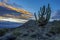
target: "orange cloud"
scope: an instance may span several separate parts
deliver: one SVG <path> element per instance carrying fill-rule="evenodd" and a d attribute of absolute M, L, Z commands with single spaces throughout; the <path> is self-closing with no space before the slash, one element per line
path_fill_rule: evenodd
<path fill-rule="evenodd" d="M 0 6 L 4 6 L 4 4 L 0 2 Z"/>
<path fill-rule="evenodd" d="M 24 10 L 20 8 L 20 9 L 12 7 L 12 6 L 5 5 L 6 7 L 12 10 L 14 10 L 21 13 L 26 14 L 32 15 L 29 13 L 29 12 Z"/>
<path fill-rule="evenodd" d="M 33 14 L 29 14 L 31 13 L 25 10 L 20 8 L 20 9 L 13 7 L 9 5 L 7 5 L 4 3 L 0 3 L 0 6 L 3 6 L 11 10 L 14 10 L 21 13 L 26 14 L 32 15 Z"/>
<path fill-rule="evenodd" d="M 1 3 L 0 1 L 0 6 L 6 7 L 7 8 L 11 10 L 13 10 L 17 12 L 22 13 L 22 15 L 18 16 L 16 16 L 8 14 L 4 15 L 7 17 L 8 15 L 8 17 L 17 18 L 28 18 L 32 17 L 32 14 L 29 12 L 25 10 L 20 8 L 20 9 L 13 7 L 4 3 Z"/>
<path fill-rule="evenodd" d="M 4 4 L 6 3 L 1 3 L 0 1 L 0 6 L 3 6 L 11 10 L 13 10 L 17 12 L 19 12 L 23 14 L 28 14 L 32 16 L 33 15 L 29 12 L 25 10 L 20 8 L 20 9 L 13 7 L 9 5 Z"/>

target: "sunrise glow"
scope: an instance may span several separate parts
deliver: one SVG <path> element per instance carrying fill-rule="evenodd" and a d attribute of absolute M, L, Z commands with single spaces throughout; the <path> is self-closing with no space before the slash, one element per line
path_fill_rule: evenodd
<path fill-rule="evenodd" d="M 23 23 L 27 22 L 28 20 L 19 19 L 15 18 L 10 18 L 0 17 L 0 21 L 7 21 L 12 22 Z"/>

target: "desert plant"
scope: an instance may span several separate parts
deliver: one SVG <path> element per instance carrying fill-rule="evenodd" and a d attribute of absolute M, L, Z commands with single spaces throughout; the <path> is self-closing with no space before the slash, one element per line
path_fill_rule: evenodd
<path fill-rule="evenodd" d="M 51 9 L 49 3 L 47 9 L 44 4 L 43 8 L 42 6 L 40 9 L 37 14 L 37 16 L 35 12 L 34 15 L 38 25 L 41 26 L 43 26 L 47 24 L 50 18 L 51 13 Z"/>
<path fill-rule="evenodd" d="M 59 34 L 60 34 L 60 26 L 55 26 L 57 27 L 52 27 L 50 31 L 49 32 L 53 34 L 53 31 L 56 35 L 56 33 Z"/>
<path fill-rule="evenodd" d="M 14 31 L 13 33 L 14 37 L 15 35 L 16 37 L 21 35 L 22 34 L 18 31 Z"/>
<path fill-rule="evenodd" d="M 5 35 L 8 31 L 8 29 L 1 29 L 0 32 L 0 36 L 1 36 Z"/>

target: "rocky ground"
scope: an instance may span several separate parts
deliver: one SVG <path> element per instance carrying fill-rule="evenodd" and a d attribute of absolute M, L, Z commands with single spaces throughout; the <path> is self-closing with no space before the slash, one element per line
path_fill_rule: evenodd
<path fill-rule="evenodd" d="M 44 27 L 44 28 L 40 26 L 41 27 L 38 26 L 34 20 L 31 20 L 27 22 L 23 25 L 17 28 L 12 29 L 8 29 L 10 30 L 6 32 L 8 33 L 6 33 L 2 36 L 0 36 L 0 40 L 60 40 L 60 30 L 59 32 L 60 28 L 59 30 L 60 26 L 59 23 L 60 25 L 60 20 L 58 24 L 58 22 L 50 22 L 45 26 Z M 57 25 L 59 26 L 56 26 Z M 57 29 L 57 27 L 58 27 L 58 28 Z M 1 32 L 0 31 L 0 33 L 1 33 Z"/>

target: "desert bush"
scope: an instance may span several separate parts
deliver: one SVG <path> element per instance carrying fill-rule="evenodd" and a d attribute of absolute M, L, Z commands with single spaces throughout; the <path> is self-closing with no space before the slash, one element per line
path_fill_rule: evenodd
<path fill-rule="evenodd" d="M 0 36 L 1 36 L 5 35 L 8 31 L 8 29 L 1 29 L 0 32 Z"/>
<path fill-rule="evenodd" d="M 60 33 L 60 27 L 58 26 L 54 27 L 52 27 L 50 31 L 50 33 L 54 33 L 52 34 L 56 33 Z"/>
<path fill-rule="evenodd" d="M 23 37 L 25 37 L 29 35 L 30 34 L 23 34 Z"/>
<path fill-rule="evenodd" d="M 14 35 L 17 37 L 18 36 L 22 34 L 18 31 L 14 31 L 13 34 Z"/>

